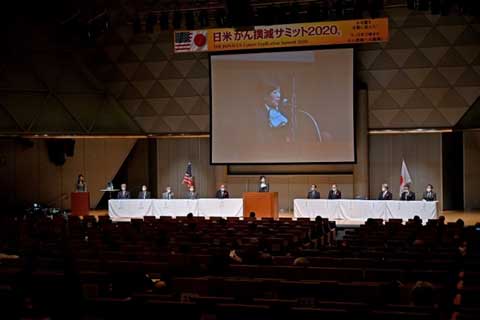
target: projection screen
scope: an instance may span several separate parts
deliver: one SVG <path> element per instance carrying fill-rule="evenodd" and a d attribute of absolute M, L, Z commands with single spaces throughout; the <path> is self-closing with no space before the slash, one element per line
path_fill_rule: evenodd
<path fill-rule="evenodd" d="M 316 163 L 350 163 L 355 161 L 353 69 L 353 48 L 334 49 L 210 55 L 211 115 L 211 162 L 215 164 Z"/>

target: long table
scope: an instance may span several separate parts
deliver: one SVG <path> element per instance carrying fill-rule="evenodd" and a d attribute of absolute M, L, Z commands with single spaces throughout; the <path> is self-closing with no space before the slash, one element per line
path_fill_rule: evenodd
<path fill-rule="evenodd" d="M 114 220 L 118 220 L 134 218 L 140 218 L 144 216 L 153 216 L 157 217 L 164 216 L 185 216 L 191 212 L 194 216 L 215 217 L 243 217 L 243 200 L 238 198 L 231 199 L 197 199 L 193 200 L 185 199 L 173 199 L 169 200 L 161 199 L 113 199 L 109 200 L 108 205 L 109 216 Z"/>
<path fill-rule="evenodd" d="M 374 200 L 350 200 L 344 199 L 338 200 L 316 199 L 294 199 L 294 218 L 301 218 L 307 217 L 312 219 L 318 216 L 332 220 L 363 221 L 369 218 L 380 218 L 386 220 L 394 218 L 400 218 L 404 220 L 410 219 L 417 215 L 425 222 L 429 219 L 434 219 L 438 217 L 438 202 L 414 201 L 398 201 L 392 200 L 388 201 Z"/>
<path fill-rule="evenodd" d="M 294 218 L 314 218 L 319 215 L 339 222 L 344 221 L 356 221 L 363 222 L 369 218 L 380 218 L 385 219 L 400 218 L 406 220 L 418 215 L 425 221 L 438 217 L 438 202 L 412 201 L 402 201 L 356 200 L 294 199 Z M 193 200 L 185 199 L 173 199 L 169 200 L 159 199 L 127 199 L 109 199 L 109 216 L 114 220 L 121 220 L 146 216 L 153 216 L 157 217 L 164 216 L 185 216 L 191 212 L 194 216 L 215 217 L 243 217 L 243 200 L 239 198 L 225 199 L 212 199 L 206 198 Z"/>

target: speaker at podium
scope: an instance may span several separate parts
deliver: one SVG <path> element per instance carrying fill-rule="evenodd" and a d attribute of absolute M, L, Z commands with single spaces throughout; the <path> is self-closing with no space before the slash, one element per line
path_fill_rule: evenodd
<path fill-rule="evenodd" d="M 256 218 L 271 218 L 278 219 L 278 192 L 244 192 L 243 195 L 243 214 L 244 218 L 248 218 L 251 211 L 256 213 Z"/>

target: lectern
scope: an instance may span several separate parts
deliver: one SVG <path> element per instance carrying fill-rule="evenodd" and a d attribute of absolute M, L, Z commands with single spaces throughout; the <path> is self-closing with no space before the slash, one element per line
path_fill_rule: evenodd
<path fill-rule="evenodd" d="M 89 193 L 87 192 L 72 192 L 71 195 L 71 211 L 72 215 L 79 216 L 88 215 L 89 213 Z"/>
<path fill-rule="evenodd" d="M 267 217 L 270 218 L 278 219 L 278 192 L 244 192 L 243 195 L 243 214 L 245 218 L 249 217 L 250 212 L 255 212 L 257 218 Z"/>

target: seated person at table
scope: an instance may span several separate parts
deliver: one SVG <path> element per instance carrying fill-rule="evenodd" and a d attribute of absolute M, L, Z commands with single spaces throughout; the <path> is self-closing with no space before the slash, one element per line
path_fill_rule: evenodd
<path fill-rule="evenodd" d="M 337 189 L 336 183 L 331 186 L 331 189 L 328 194 L 328 199 L 340 199 L 342 198 L 341 191 Z"/>
<path fill-rule="evenodd" d="M 269 185 L 266 180 L 266 178 L 265 176 L 261 176 L 259 182 L 259 187 L 258 192 L 269 192 Z"/>
<path fill-rule="evenodd" d="M 389 190 L 389 188 L 387 184 L 382 184 L 382 191 L 379 193 L 378 200 L 392 200 L 392 194 Z"/>
<path fill-rule="evenodd" d="M 186 199 L 190 199 L 193 200 L 198 198 L 198 195 L 196 191 L 195 192 L 195 187 L 190 185 L 189 190 L 186 195 Z"/>
<path fill-rule="evenodd" d="M 317 190 L 317 186 L 314 184 L 312 184 L 310 189 L 307 195 L 307 198 L 310 199 L 320 199 L 320 194 Z"/>
<path fill-rule="evenodd" d="M 124 184 L 121 184 L 121 191 L 118 192 L 117 197 L 119 199 L 130 199 L 130 192 L 126 190 L 127 186 L 124 182 Z"/>
<path fill-rule="evenodd" d="M 166 190 L 163 194 L 162 192 L 162 199 L 172 199 L 174 198 L 174 194 L 171 190 L 171 188 L 172 187 L 168 186 L 167 185 Z"/>
<path fill-rule="evenodd" d="M 146 185 L 142 185 L 142 189 L 139 193 L 138 195 L 138 199 L 149 199 L 151 198 L 151 194 L 149 190 L 148 192 L 147 189 Z"/>
<path fill-rule="evenodd" d="M 411 191 L 410 192 L 410 187 L 407 183 L 407 185 L 405 185 L 401 195 L 400 200 L 405 201 L 414 201 L 415 199 L 415 193 Z"/>
<path fill-rule="evenodd" d="M 224 199 L 229 198 L 229 192 L 226 190 L 225 185 L 221 184 L 219 189 L 216 193 L 216 198 L 220 199 Z"/>
<path fill-rule="evenodd" d="M 433 191 L 433 186 L 430 184 L 428 184 L 426 188 L 426 190 L 423 194 L 423 200 L 428 201 L 436 201 L 437 199 L 436 192 Z"/>

